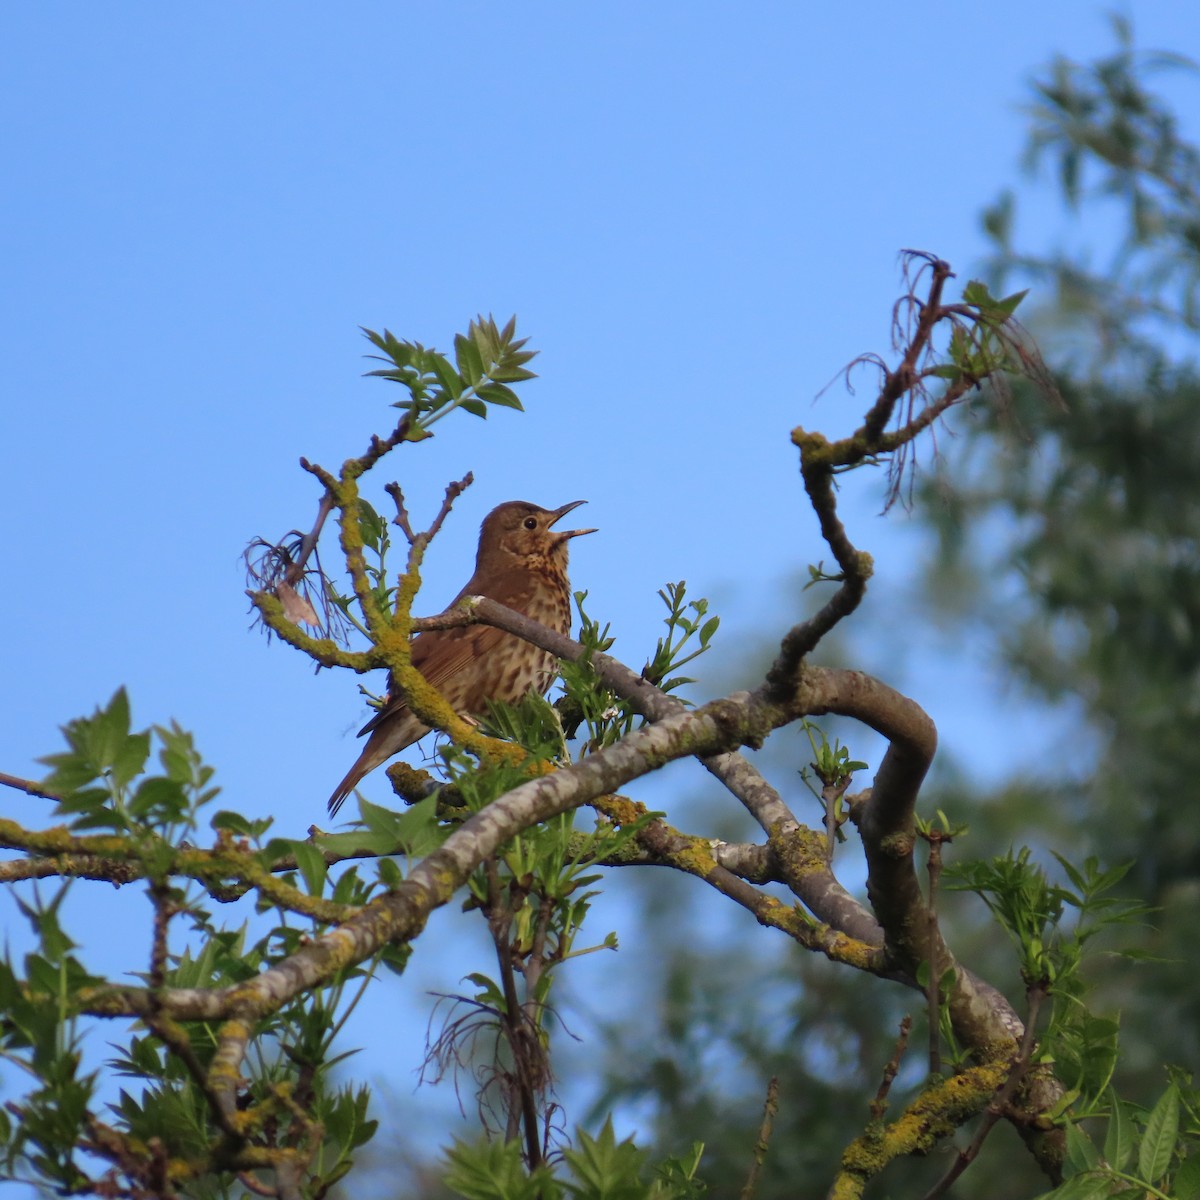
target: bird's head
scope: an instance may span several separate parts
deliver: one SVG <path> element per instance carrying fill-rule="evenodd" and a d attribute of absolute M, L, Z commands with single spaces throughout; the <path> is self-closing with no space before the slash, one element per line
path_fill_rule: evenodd
<path fill-rule="evenodd" d="M 569 539 L 596 531 L 595 529 L 556 530 L 552 527 L 566 514 L 586 501 L 571 502 L 553 510 L 547 510 L 529 502 L 513 501 L 500 505 L 485 518 L 481 529 L 477 568 L 506 569 L 536 569 L 544 565 L 566 571 Z"/>

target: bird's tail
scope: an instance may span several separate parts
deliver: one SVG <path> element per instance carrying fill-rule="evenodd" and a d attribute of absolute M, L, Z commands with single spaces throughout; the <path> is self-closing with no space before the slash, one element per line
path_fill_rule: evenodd
<path fill-rule="evenodd" d="M 331 817 L 336 815 L 341 806 L 364 776 L 391 756 L 391 751 L 379 745 L 372 746 L 370 739 L 359 757 L 333 792 L 328 801 L 328 810 Z"/>
<path fill-rule="evenodd" d="M 364 776 L 390 758 L 418 740 L 429 729 L 401 703 L 391 703 L 379 711 L 360 731 L 360 735 L 370 734 L 360 755 L 328 800 L 329 815 L 335 815 L 342 804 Z"/>

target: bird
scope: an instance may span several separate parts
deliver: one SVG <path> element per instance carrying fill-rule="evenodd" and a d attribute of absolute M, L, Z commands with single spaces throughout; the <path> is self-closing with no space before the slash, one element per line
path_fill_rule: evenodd
<path fill-rule="evenodd" d="M 482 522 L 474 573 L 449 607 L 472 595 L 485 596 L 519 612 L 564 635 L 570 628 L 570 592 L 567 573 L 569 540 L 596 529 L 553 530 L 558 520 L 586 501 L 577 500 L 552 510 L 524 501 L 509 501 L 493 509 Z M 488 702 L 516 703 L 531 691 L 544 694 L 556 674 L 555 656 L 493 626 L 477 624 L 418 634 L 412 641 L 412 663 L 430 684 L 437 688 L 457 712 L 469 716 L 485 714 Z M 393 685 L 383 706 L 358 733 L 369 737 L 361 754 L 328 799 L 331 817 L 366 774 L 419 739 L 431 728 L 410 711 L 404 694 Z"/>

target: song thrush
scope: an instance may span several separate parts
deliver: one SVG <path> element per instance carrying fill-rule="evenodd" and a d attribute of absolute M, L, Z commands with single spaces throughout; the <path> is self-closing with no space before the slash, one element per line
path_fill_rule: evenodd
<path fill-rule="evenodd" d="M 452 603 L 471 595 L 484 595 L 562 633 L 569 632 L 571 598 L 567 574 L 568 540 L 596 530 L 553 531 L 554 523 L 585 501 L 576 501 L 550 511 L 528 502 L 512 501 L 495 508 L 482 523 L 474 574 Z M 485 714 L 488 700 L 515 704 L 531 690 L 543 693 L 555 675 L 555 657 L 520 638 L 491 626 L 481 624 L 419 634 L 412 642 L 412 662 L 430 684 L 436 687 L 457 711 L 467 716 Z M 358 735 L 370 735 L 360 756 L 329 799 L 329 812 L 333 816 L 364 775 L 423 736 L 430 728 L 411 712 L 402 694 L 394 694 Z"/>

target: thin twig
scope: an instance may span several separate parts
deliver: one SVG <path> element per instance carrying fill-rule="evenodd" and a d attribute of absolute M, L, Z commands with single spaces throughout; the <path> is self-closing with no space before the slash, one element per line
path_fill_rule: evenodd
<path fill-rule="evenodd" d="M 911 1015 L 906 1014 L 901 1021 L 895 1047 L 892 1055 L 885 1067 L 880 1084 L 870 1108 L 872 1122 L 881 1120 L 888 1107 L 887 1100 L 892 1085 L 899 1071 L 901 1061 L 906 1050 L 913 1022 Z"/>
<path fill-rule="evenodd" d="M 317 516 L 311 529 L 303 537 L 295 559 L 287 568 L 284 577 L 286 583 L 293 586 L 304 576 L 306 563 L 316 547 L 325 522 L 334 505 L 332 495 L 327 491 L 322 494 L 319 502 Z"/>
<path fill-rule="evenodd" d="M 253 1194 L 266 1197 L 276 1197 L 278 1193 L 276 1188 L 259 1180 L 248 1172 L 239 1172 L 236 1179 Z"/>
<path fill-rule="evenodd" d="M 0 772 L 0 785 L 22 791 L 30 795 L 53 800 L 61 799 L 60 795 L 46 788 L 42 785 L 34 781 Z"/>
<path fill-rule="evenodd" d="M 507 1138 L 512 1140 L 520 1127 L 524 1134 L 527 1165 L 531 1172 L 542 1163 L 542 1155 L 537 1100 L 544 1074 L 544 1066 L 534 1048 L 537 1044 L 537 1035 L 517 993 L 516 982 L 517 965 L 513 951 L 513 899 L 501 881 L 497 860 L 493 855 L 483 865 L 488 890 L 487 922 L 496 950 L 505 1005 L 499 1021 L 512 1056 L 513 1068 L 510 1086 L 516 1102 L 509 1100 Z"/>
<path fill-rule="evenodd" d="M 461 480 L 449 483 L 446 487 L 444 500 L 438 513 L 427 532 L 430 541 L 437 535 L 454 502 L 474 481 L 474 474 L 469 470 Z"/>
<path fill-rule="evenodd" d="M 941 845 L 943 840 L 939 833 L 931 830 L 929 834 L 929 854 L 927 868 L 929 883 L 928 901 L 926 910 L 928 938 L 928 976 L 926 990 L 928 1011 L 929 1063 L 929 1072 L 932 1077 L 941 1074 L 940 1043 L 941 978 L 939 950 L 940 942 L 937 909 L 938 887 L 942 865 Z"/>
<path fill-rule="evenodd" d="M 740 1194 L 740 1200 L 752 1200 L 757 1188 L 762 1168 L 768 1149 L 778 1108 L 779 1079 L 773 1075 L 769 1081 L 764 1107 L 763 1116 L 755 1146 L 753 1162 L 745 1184 Z"/>
<path fill-rule="evenodd" d="M 390 482 L 385 485 L 384 489 L 394 502 L 397 510 L 393 523 L 397 525 L 404 534 L 410 546 L 415 543 L 417 536 L 413 530 L 401 487 L 398 482 Z"/>
<path fill-rule="evenodd" d="M 429 529 L 419 534 L 413 531 L 401 487 L 397 482 L 391 482 L 385 485 L 384 490 L 392 497 L 398 512 L 393 522 L 402 530 L 411 547 L 421 538 L 423 546 L 428 545 L 438 533 L 454 502 L 474 481 L 473 472 L 469 471 L 461 480 L 452 482 L 447 485 L 443 502 Z"/>

